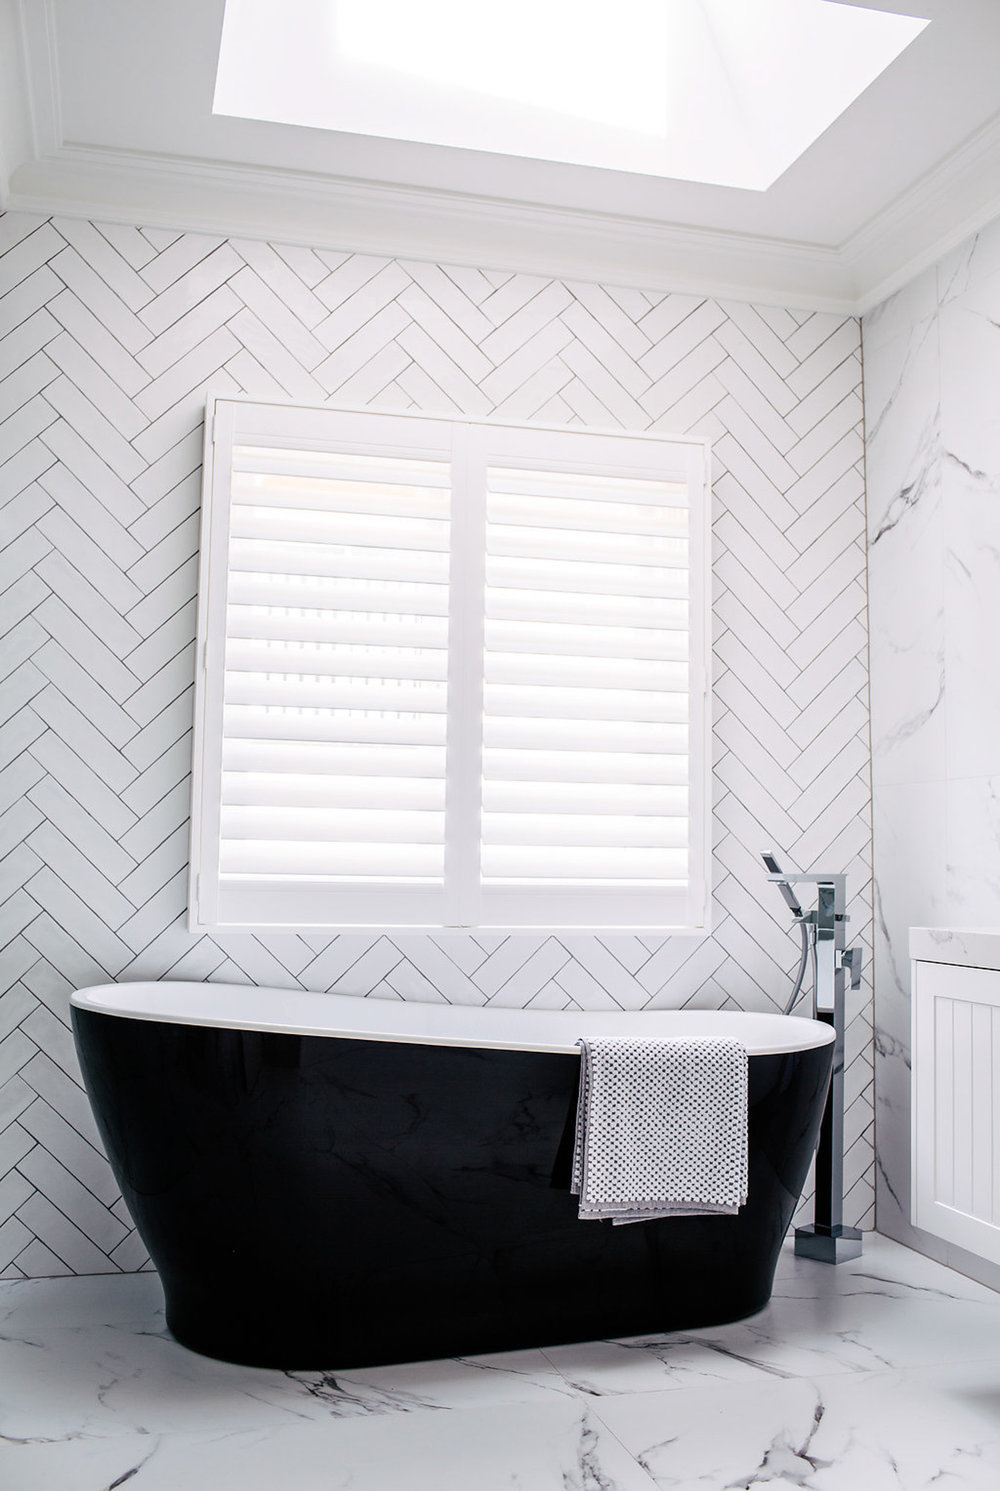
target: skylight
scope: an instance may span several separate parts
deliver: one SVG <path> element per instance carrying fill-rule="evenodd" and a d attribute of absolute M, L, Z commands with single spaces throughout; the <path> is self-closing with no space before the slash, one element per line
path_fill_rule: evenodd
<path fill-rule="evenodd" d="M 927 20 L 827 0 L 583 0 L 510 0 L 489 8 L 466 0 L 299 0 L 279 7 L 270 0 L 227 0 L 213 112 L 219 114 L 764 191 L 884 71 L 928 24 Z"/>

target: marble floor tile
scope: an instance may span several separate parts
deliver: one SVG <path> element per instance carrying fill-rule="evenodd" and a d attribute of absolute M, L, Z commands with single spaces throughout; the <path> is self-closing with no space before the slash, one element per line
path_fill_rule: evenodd
<path fill-rule="evenodd" d="M 871 1293 L 815 1298 L 773 1298 L 766 1310 L 744 1322 L 694 1333 L 694 1337 L 747 1362 L 754 1362 L 777 1375 L 798 1376 L 886 1369 L 995 1358 L 1000 1362 L 1000 1304 L 958 1299 L 893 1298 Z"/>
<path fill-rule="evenodd" d="M 4 1491 L 176 1491 L 622 1491 L 730 1491 L 766 1485 L 820 1491 L 922 1491 L 929 1487 L 1000 1488 L 1000 1295 L 886 1239 L 867 1234 L 863 1257 L 835 1269 L 782 1253 L 771 1305 L 750 1320 L 704 1330 L 368 1369 L 292 1372 L 241 1367 L 198 1356 L 175 1343 L 165 1328 L 159 1281 L 151 1274 L 0 1283 L 0 1488 Z"/>
<path fill-rule="evenodd" d="M 764 1378 L 872 1370 L 1000 1355 L 1000 1297 L 992 1290 L 885 1239 L 868 1234 L 862 1258 L 834 1267 L 795 1257 L 790 1247 L 783 1250 L 769 1307 L 746 1321 L 704 1330 L 546 1348 L 545 1355 L 578 1391 L 594 1395 L 649 1392 L 758 1381 Z"/>
<path fill-rule="evenodd" d="M 771 1375 L 767 1367 L 688 1335 L 661 1335 L 618 1341 L 599 1341 L 546 1348 L 545 1355 L 577 1392 L 593 1396 L 653 1392 L 658 1390 L 709 1387 L 736 1382 L 761 1382 Z"/>
<path fill-rule="evenodd" d="M 745 1321 L 695 1332 L 548 1348 L 545 1354 L 576 1390 L 593 1395 L 631 1393 L 713 1386 L 771 1378 L 866 1372 L 965 1361 L 1000 1360 L 1000 1303 L 887 1296 L 873 1290 L 834 1295 L 835 1309 L 829 1299 L 775 1298 L 766 1310 Z"/>
<path fill-rule="evenodd" d="M 811 1491 L 920 1491 L 946 1487 L 972 1491 L 995 1491 L 1000 1482 L 1000 1360 L 987 1364 L 890 1373 L 791 1379 L 781 1382 L 603 1399 L 593 1408 L 663 1491 L 720 1491 L 724 1488 L 793 1487 Z"/>
<path fill-rule="evenodd" d="M 515 1404 L 453 1413 L 431 1412 L 361 1420 L 268 1424 L 226 1432 L 220 1429 L 181 1434 L 155 1433 L 10 1445 L 0 1452 L 0 1482 L 7 1491 L 100 1491 L 126 1485 L 132 1491 L 344 1491 L 557 1491 L 653 1491 L 648 1474 L 582 1402 L 567 1399 L 546 1404 Z"/>
<path fill-rule="evenodd" d="M 33 1281 L 0 1291 L 0 1373 L 6 1386 L 0 1394 L 0 1436 L 55 1439 L 68 1430 L 99 1438 L 132 1429 L 142 1434 L 255 1429 L 264 1412 L 274 1424 L 469 1407 L 568 1397 L 574 1391 L 541 1351 L 517 1351 L 479 1357 L 364 1369 L 292 1372 L 244 1367 L 201 1356 L 175 1343 L 164 1324 L 162 1292 L 155 1274 Z"/>
<path fill-rule="evenodd" d="M 544 1400 L 554 1395 L 569 1396 L 573 1391 L 555 1364 L 540 1350 L 503 1352 L 479 1357 L 353 1370 L 331 1374 L 300 1373 L 288 1374 L 315 1393 L 323 1391 L 323 1383 L 333 1380 L 336 1393 L 356 1395 L 362 1403 L 385 1403 L 388 1410 L 422 1407 L 455 1409 L 482 1405 Z"/>
<path fill-rule="evenodd" d="M 783 1247 L 775 1274 L 772 1299 L 795 1298 L 829 1298 L 857 1294 L 868 1294 L 897 1299 L 915 1299 L 926 1298 L 1000 1304 L 1000 1296 L 996 1291 L 929 1258 L 878 1234 L 865 1233 L 863 1255 L 834 1267 L 796 1256 L 791 1245 Z"/>

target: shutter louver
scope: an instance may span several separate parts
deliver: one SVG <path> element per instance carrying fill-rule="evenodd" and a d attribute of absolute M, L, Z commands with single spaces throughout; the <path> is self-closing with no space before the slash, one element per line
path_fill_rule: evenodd
<path fill-rule="evenodd" d="M 220 873 L 229 879 L 438 884 L 443 878 L 450 503 L 449 466 L 441 461 L 236 446 L 233 453 L 226 632 L 220 827 Z"/>
<path fill-rule="evenodd" d="M 689 575 L 687 490 L 681 483 L 489 467 L 486 537 L 486 609 L 482 865 L 484 886 L 682 887 L 688 879 L 689 687 L 688 636 Z"/>

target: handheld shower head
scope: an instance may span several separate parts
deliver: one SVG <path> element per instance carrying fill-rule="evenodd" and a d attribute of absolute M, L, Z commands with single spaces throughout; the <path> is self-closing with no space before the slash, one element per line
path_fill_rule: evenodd
<path fill-rule="evenodd" d="M 783 873 L 773 853 L 769 851 L 762 854 L 762 858 L 770 877 L 776 884 L 793 916 L 801 920 L 804 916 L 804 912 L 789 882 L 782 878 Z"/>
<path fill-rule="evenodd" d="M 768 878 L 776 884 L 799 929 L 801 941 L 801 952 L 799 964 L 793 983 L 792 992 L 783 1010 L 784 1015 L 790 1014 L 798 999 L 802 989 L 811 947 L 815 950 L 815 924 L 813 919 L 807 917 L 792 888 L 791 884 L 782 871 L 772 851 L 761 854 L 768 873 Z"/>

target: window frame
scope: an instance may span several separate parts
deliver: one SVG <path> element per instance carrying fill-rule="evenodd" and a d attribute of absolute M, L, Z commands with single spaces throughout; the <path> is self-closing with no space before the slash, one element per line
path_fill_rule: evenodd
<path fill-rule="evenodd" d="M 194 933 L 413 934 L 607 933 L 706 936 L 711 929 L 711 447 L 707 438 L 406 412 L 395 413 L 350 406 L 308 406 L 227 394 L 209 398 L 206 412 L 197 634 L 188 923 Z M 592 474 L 622 473 L 660 480 L 679 478 L 686 482 L 689 508 L 689 874 L 688 917 L 676 923 L 645 915 L 617 921 L 608 914 L 616 900 L 652 909 L 664 898 L 658 888 L 578 887 L 560 898 L 558 885 L 527 893 L 524 888 L 479 884 L 476 842 L 470 834 L 461 848 L 446 836 L 446 885 L 422 895 L 415 887 L 328 885 L 305 890 L 301 881 L 239 888 L 240 920 L 221 914 L 219 802 L 223 744 L 222 722 L 229 556 L 232 449 L 238 442 L 311 449 L 348 444 L 352 450 L 448 461 L 453 469 L 448 616 L 465 613 L 456 669 L 448 668 L 446 824 L 455 822 L 452 809 L 460 800 L 478 813 L 482 746 L 479 716 L 483 692 L 483 609 L 469 603 L 482 592 L 485 563 L 486 463 L 531 469 L 564 453 L 557 469 Z M 477 905 L 497 908 L 492 919 L 433 920 L 426 914 L 447 897 L 467 914 L 472 910 L 468 896 L 454 894 L 455 886 L 472 880 Z M 337 895 L 337 921 L 310 915 L 283 918 L 282 904 L 310 909 L 327 903 Z M 545 917 L 525 918 L 525 905 L 532 895 L 545 898 Z M 353 422 L 366 424 L 369 439 L 330 431 Z M 665 472 L 661 459 L 668 447 L 675 452 L 674 464 Z M 374 897 L 384 913 L 376 918 L 369 911 Z M 455 708 L 454 687 L 460 689 L 464 708 Z M 580 461 L 583 436 L 591 459 Z M 460 499 L 478 489 L 475 502 Z"/>

